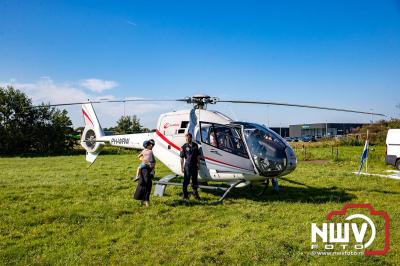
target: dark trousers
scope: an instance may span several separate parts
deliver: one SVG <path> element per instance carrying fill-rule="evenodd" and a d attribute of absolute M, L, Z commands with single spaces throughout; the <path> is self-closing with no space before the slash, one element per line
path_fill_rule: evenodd
<path fill-rule="evenodd" d="M 152 174 L 152 170 L 148 167 L 144 167 L 146 168 L 141 169 L 139 173 L 139 178 L 137 187 L 135 192 L 133 196 L 134 199 L 144 201 L 149 201 L 152 187 L 152 180 L 154 177 Z"/>
<path fill-rule="evenodd" d="M 197 196 L 198 194 L 198 190 L 197 192 L 198 186 L 198 171 L 197 167 L 184 166 L 184 173 L 183 190 L 183 194 L 184 198 L 188 198 L 188 189 L 187 189 L 190 182 L 190 180 L 192 180 L 192 184 L 193 194 Z"/>

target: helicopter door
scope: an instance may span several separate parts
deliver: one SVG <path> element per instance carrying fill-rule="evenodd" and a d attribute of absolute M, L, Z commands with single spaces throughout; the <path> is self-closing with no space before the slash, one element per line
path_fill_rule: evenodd
<path fill-rule="evenodd" d="M 200 122 L 201 138 L 201 145 L 205 161 L 208 169 L 216 170 L 218 172 L 249 172 L 254 173 L 254 168 L 247 151 L 239 130 L 233 127 L 232 126 L 206 122 Z"/>

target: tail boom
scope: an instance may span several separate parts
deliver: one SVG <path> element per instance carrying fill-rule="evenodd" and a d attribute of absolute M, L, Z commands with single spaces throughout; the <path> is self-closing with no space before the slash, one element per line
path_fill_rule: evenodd
<path fill-rule="evenodd" d="M 139 133 L 135 134 L 115 135 L 106 136 L 100 124 L 91 102 L 89 102 L 82 105 L 82 112 L 85 123 L 85 127 L 82 133 L 81 141 L 81 145 L 86 151 L 86 160 L 91 163 L 94 163 L 98 155 L 104 146 L 104 145 L 108 144 L 108 145 L 134 149 L 143 149 L 143 142 L 150 139 L 154 137 L 154 133 Z"/>

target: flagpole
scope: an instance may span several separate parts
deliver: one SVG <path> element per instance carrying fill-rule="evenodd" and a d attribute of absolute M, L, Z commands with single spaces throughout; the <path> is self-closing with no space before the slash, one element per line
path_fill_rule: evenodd
<path fill-rule="evenodd" d="M 367 145 L 367 149 L 369 149 L 369 131 L 367 128 L 367 136 L 366 141 L 368 142 Z M 370 156 L 367 156 L 366 161 L 366 173 L 368 173 L 368 157 Z"/>

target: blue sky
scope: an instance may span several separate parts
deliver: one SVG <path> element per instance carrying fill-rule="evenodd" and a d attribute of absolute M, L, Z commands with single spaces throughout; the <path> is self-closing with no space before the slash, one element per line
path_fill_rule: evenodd
<path fill-rule="evenodd" d="M 166 1 L 14 1 L 2 0 L 0 4 L 0 85 L 11 84 L 27 93 L 35 102 L 48 101 L 55 103 L 87 99 L 136 97 L 153 98 L 179 98 L 201 92 L 226 99 L 252 99 L 370 110 L 400 117 L 400 110 L 395 107 L 400 101 L 400 1 L 394 1 Z M 254 121 L 272 126 L 318 122 L 369 122 L 371 116 L 270 106 L 253 106 L 221 104 L 210 108 L 219 110 L 238 120 Z M 137 114 L 145 126 L 153 127 L 159 114 L 168 110 L 186 108 L 184 104 L 126 104 L 125 114 Z M 123 104 L 107 105 L 95 106 L 103 126 L 110 126 L 124 111 Z M 68 108 L 76 126 L 83 124 L 79 107 Z"/>

